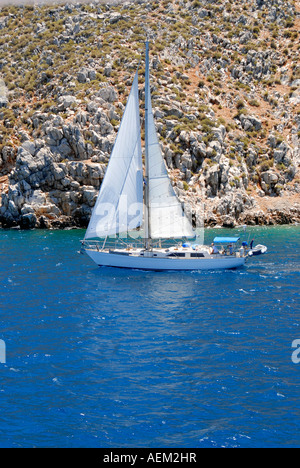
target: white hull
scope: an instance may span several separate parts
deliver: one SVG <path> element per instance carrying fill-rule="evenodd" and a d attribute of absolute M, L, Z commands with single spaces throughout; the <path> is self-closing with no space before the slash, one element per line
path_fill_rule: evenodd
<path fill-rule="evenodd" d="M 106 251 L 98 251 L 86 249 L 85 251 L 94 262 L 99 266 L 101 266 L 145 270 L 162 271 L 182 271 L 205 270 L 228 269 L 238 268 L 245 264 L 246 257 L 226 256 L 219 255 L 217 256 L 211 256 L 204 258 L 164 258 L 152 257 L 148 258 L 139 256 L 114 253 Z"/>

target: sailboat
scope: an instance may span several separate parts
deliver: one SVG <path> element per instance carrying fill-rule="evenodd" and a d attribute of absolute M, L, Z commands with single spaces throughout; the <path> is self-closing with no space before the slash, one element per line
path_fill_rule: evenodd
<path fill-rule="evenodd" d="M 236 248 L 240 237 L 216 238 L 213 246 L 198 245 L 195 230 L 173 188 L 162 154 L 155 126 L 150 91 L 149 56 L 149 45 L 146 41 L 145 84 L 145 144 L 144 173 L 141 139 L 138 80 L 138 70 L 135 76 L 108 165 L 92 215 L 82 244 L 83 249 L 94 262 L 100 266 L 159 271 L 164 270 L 195 270 L 230 269 L 243 266 L 248 255 L 244 247 Z"/>

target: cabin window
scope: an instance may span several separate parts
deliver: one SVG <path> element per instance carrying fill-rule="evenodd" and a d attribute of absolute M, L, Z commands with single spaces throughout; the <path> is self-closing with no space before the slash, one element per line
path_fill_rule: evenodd
<path fill-rule="evenodd" d="M 169 257 L 184 257 L 187 255 L 184 253 L 172 253 L 167 256 Z"/>

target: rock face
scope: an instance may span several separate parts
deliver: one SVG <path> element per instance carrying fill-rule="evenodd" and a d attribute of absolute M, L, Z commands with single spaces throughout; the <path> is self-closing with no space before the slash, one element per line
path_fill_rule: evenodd
<path fill-rule="evenodd" d="M 102 182 L 140 55 L 140 26 L 151 39 L 151 87 L 154 114 L 163 153 L 176 192 L 198 224 L 232 226 L 243 223 L 264 224 L 300 222 L 299 200 L 300 184 L 299 164 L 300 160 L 299 76 L 294 66 L 298 52 L 299 11 L 293 2 L 278 0 L 251 0 L 241 7 L 238 2 L 202 1 L 149 2 L 141 0 L 137 2 L 74 4 L 30 7 L 5 7 L 1 9 L 0 26 L 3 42 L 0 59 L 0 202 L 0 222 L 3 227 L 43 228 L 87 225 Z M 143 103 L 144 87 L 140 80 L 140 96 Z M 15 45 L 16 33 L 20 39 L 17 51 Z M 141 103 L 141 120 L 145 110 Z"/>
<path fill-rule="evenodd" d="M 63 120 L 53 115 L 43 124 L 43 138 L 33 141 L 25 140 L 17 151 L 15 166 L 10 174 L 8 192 L 2 194 L 2 205 L 0 210 L 3 226 L 20 225 L 24 227 L 60 227 L 76 225 L 85 226 L 91 214 L 105 171 L 106 165 L 101 162 L 106 160 L 104 153 L 99 149 L 94 149 L 92 145 L 84 140 L 81 125 L 77 123 L 78 115 L 74 119 L 74 123 L 65 124 Z M 97 140 L 103 144 L 106 150 L 112 145 L 107 137 L 107 129 L 102 131 L 106 136 L 97 135 Z M 38 119 L 41 115 L 35 114 L 32 119 Z M 92 159 L 99 162 L 95 163 Z"/>

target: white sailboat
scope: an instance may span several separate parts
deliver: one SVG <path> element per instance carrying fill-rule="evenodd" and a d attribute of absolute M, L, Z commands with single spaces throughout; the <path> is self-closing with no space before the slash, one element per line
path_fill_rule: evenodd
<path fill-rule="evenodd" d="M 83 242 L 83 249 L 97 265 L 102 266 L 148 270 L 200 270 L 237 268 L 244 265 L 247 255 L 246 250 L 234 248 L 240 238 L 221 238 L 222 244 L 225 248 L 219 249 L 197 244 L 196 234 L 179 201 L 172 186 L 160 147 L 155 127 L 151 101 L 149 75 L 149 46 L 146 42 L 145 94 L 145 174 L 143 174 L 138 87 L 138 71 L 135 77 L 102 185 Z M 221 243 L 217 237 L 215 244 Z"/>

